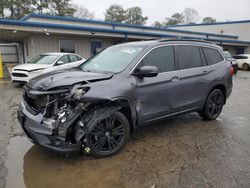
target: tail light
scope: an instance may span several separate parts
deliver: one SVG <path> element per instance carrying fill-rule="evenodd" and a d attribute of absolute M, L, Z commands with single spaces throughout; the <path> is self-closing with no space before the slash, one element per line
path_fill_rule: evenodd
<path fill-rule="evenodd" d="M 233 76 L 234 74 L 234 68 L 232 67 L 230 67 L 230 75 Z"/>

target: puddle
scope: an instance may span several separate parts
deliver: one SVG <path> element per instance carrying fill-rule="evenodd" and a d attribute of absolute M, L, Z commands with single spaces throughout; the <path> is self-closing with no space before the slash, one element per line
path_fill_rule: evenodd
<path fill-rule="evenodd" d="M 90 187 L 101 188 L 124 187 L 121 181 L 122 168 L 123 168 L 125 164 L 120 155 L 104 159 L 86 158 L 82 157 L 68 158 L 50 152 L 32 144 L 27 138 L 18 136 L 12 139 L 8 147 L 8 155 L 4 166 L 8 169 L 8 174 L 6 178 L 6 188 L 17 188 L 15 187 L 24 188 L 36 188 L 45 187 L 49 188 L 64 187 Z"/>

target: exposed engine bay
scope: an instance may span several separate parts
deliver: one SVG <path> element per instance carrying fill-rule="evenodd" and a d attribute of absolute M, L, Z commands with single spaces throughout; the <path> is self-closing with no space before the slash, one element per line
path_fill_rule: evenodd
<path fill-rule="evenodd" d="M 24 100 L 24 104 L 27 110 L 32 114 L 36 116 L 39 115 L 42 117 L 40 123 L 42 127 L 46 128 L 49 139 L 51 143 L 43 142 L 49 145 L 64 149 L 71 148 L 75 151 L 79 151 L 84 148 L 85 153 L 89 153 L 88 141 L 85 136 L 93 129 L 97 122 L 109 116 L 112 112 L 120 109 L 121 107 L 113 105 L 109 102 L 105 101 L 102 103 L 96 104 L 82 101 L 83 96 L 90 88 L 80 84 L 74 86 L 70 89 L 60 89 L 49 91 L 33 91 L 26 87 L 25 86 Z M 25 131 L 29 138 L 34 142 L 36 141 L 33 136 L 29 133 Z M 35 130 L 38 134 L 40 132 Z M 75 149 L 76 146 L 79 149 Z"/>

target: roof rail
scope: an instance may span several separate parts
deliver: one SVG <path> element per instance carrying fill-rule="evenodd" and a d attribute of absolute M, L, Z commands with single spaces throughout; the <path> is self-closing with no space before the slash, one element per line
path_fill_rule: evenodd
<path fill-rule="evenodd" d="M 167 42 L 176 41 L 180 41 L 195 42 L 202 42 L 203 43 L 216 44 L 213 42 L 201 39 L 183 39 L 179 38 L 181 39 L 160 39 L 157 41 L 162 42 Z"/>

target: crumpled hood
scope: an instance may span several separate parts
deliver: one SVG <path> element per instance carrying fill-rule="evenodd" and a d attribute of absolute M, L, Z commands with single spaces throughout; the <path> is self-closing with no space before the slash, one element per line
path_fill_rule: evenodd
<path fill-rule="evenodd" d="M 56 87 L 70 86 L 79 83 L 88 81 L 89 82 L 100 81 L 106 79 L 112 78 L 112 74 L 105 74 L 89 72 L 84 72 L 79 70 L 73 69 L 74 70 L 70 69 L 68 70 L 64 70 L 51 72 L 43 74 L 32 79 L 31 79 L 27 85 L 27 87 L 33 90 L 44 91 L 46 91 L 52 89 Z"/>
<path fill-rule="evenodd" d="M 27 64 L 22 64 L 14 67 L 13 70 L 18 69 L 22 70 L 31 71 L 40 69 L 44 69 L 49 67 L 52 65 L 42 64 L 37 64 L 25 63 Z"/>

